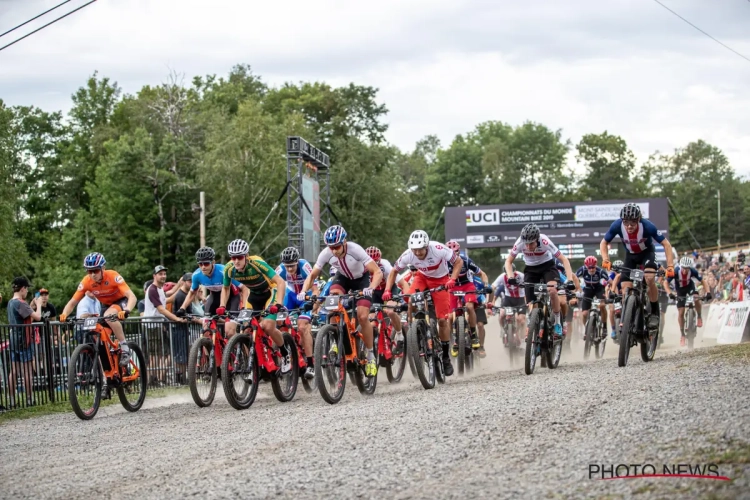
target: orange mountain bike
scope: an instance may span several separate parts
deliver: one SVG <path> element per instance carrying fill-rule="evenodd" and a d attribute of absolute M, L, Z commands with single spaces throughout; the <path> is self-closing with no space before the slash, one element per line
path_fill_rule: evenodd
<path fill-rule="evenodd" d="M 118 340 L 112 335 L 112 331 L 107 325 L 106 321 L 117 321 L 116 314 L 105 317 L 92 317 L 77 321 L 82 327 L 85 337 L 84 342 L 77 347 L 71 356 L 68 368 L 68 392 L 72 408 L 78 417 L 84 420 L 92 419 L 98 411 L 102 399 L 111 399 L 111 388 L 115 388 L 122 405 L 127 411 L 134 412 L 140 409 L 146 397 L 147 373 L 145 358 L 139 346 L 132 342 L 126 342 L 131 352 L 131 358 L 127 366 L 120 366 L 121 349 Z"/>
<path fill-rule="evenodd" d="M 314 348 L 315 382 L 324 400 L 330 404 L 337 404 L 343 396 L 345 388 L 347 371 L 353 374 L 360 393 L 370 395 L 374 393 L 377 383 L 377 377 L 366 377 L 365 372 L 367 361 L 364 352 L 364 339 L 358 326 L 355 310 L 357 300 L 364 296 L 357 292 L 341 295 L 330 295 L 318 300 L 323 300 L 323 307 L 327 312 L 328 324 L 320 328 L 315 339 Z M 378 332 L 374 330 L 373 352 L 377 361 Z M 349 301 L 348 307 L 343 306 L 344 299 Z"/>

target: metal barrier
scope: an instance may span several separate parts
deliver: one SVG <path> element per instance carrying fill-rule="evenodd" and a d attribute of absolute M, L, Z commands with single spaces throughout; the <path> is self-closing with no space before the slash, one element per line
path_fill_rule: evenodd
<path fill-rule="evenodd" d="M 83 341 L 83 333 L 80 326 L 70 323 L 46 322 L 23 325 L 0 325 L 0 411 L 4 411 L 68 400 L 68 361 L 76 347 Z M 162 318 L 137 317 L 122 322 L 126 339 L 139 345 L 146 356 L 149 378 L 149 388 L 186 385 L 186 367 L 190 346 L 201 334 L 202 325 L 198 322 L 182 323 L 166 321 Z"/>

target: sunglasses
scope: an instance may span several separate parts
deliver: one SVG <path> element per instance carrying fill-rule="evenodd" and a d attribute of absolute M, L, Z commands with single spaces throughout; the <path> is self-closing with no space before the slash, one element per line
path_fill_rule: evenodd
<path fill-rule="evenodd" d="M 206 262 L 198 262 L 199 267 L 208 267 L 213 263 L 209 261 L 208 261 Z"/>
<path fill-rule="evenodd" d="M 102 270 L 100 269 L 88 269 L 87 272 L 87 274 L 97 274 Z"/>
<path fill-rule="evenodd" d="M 237 261 L 242 260 L 246 257 L 242 256 L 232 256 L 229 258 L 233 261 Z"/>
<path fill-rule="evenodd" d="M 343 246 L 343 244 L 337 244 L 339 245 L 334 245 L 328 247 L 333 251 L 341 249 Z"/>

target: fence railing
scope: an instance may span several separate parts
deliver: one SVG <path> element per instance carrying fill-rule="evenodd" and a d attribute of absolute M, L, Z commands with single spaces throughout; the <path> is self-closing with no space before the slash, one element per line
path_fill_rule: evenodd
<path fill-rule="evenodd" d="M 68 361 L 77 345 L 84 340 L 80 325 L 56 322 L 45 322 L 25 325 L 0 325 L 0 411 L 4 411 L 68 400 Z M 182 323 L 166 321 L 161 318 L 138 317 L 121 322 L 127 340 L 138 344 L 146 356 L 149 388 L 168 386 L 186 385 L 186 367 L 190 346 L 200 336 L 202 325 L 196 322 Z"/>

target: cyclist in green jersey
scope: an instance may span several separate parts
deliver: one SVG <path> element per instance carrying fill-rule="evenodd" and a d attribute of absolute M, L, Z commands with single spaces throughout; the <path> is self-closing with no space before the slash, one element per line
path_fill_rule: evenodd
<path fill-rule="evenodd" d="M 241 283 L 241 309 L 248 306 L 255 311 L 266 311 L 267 315 L 260 323 L 261 328 L 274 342 L 281 352 L 283 359 L 281 372 L 286 373 L 291 369 L 290 358 L 284 343 L 282 334 L 276 327 L 276 315 L 279 310 L 283 310 L 283 302 L 285 295 L 286 283 L 263 259 L 257 256 L 249 256 L 249 244 L 240 238 L 229 243 L 228 250 L 231 260 L 224 268 L 223 285 L 221 296 L 220 306 L 217 310 L 217 314 L 224 314 L 226 305 L 230 295 L 230 287 L 233 279 Z M 228 321 L 225 325 L 226 334 L 229 338 L 235 333 L 237 325 L 234 321 Z"/>

